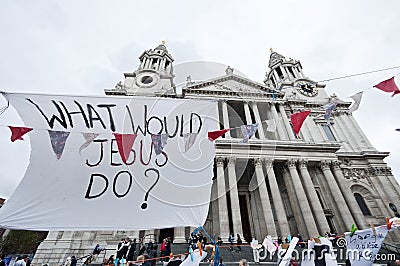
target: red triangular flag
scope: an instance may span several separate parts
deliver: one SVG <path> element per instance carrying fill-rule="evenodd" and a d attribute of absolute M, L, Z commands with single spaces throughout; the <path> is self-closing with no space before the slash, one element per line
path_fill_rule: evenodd
<path fill-rule="evenodd" d="M 307 111 L 300 112 L 293 114 L 290 115 L 291 119 L 293 130 L 295 133 L 297 135 L 301 128 L 304 121 L 311 111 L 309 110 L 305 110 Z"/>
<path fill-rule="evenodd" d="M 22 136 L 31 131 L 32 129 L 33 128 L 22 127 L 18 127 L 8 126 L 10 129 L 12 134 L 11 137 L 11 141 L 13 142 L 17 140 L 23 140 Z"/>
<path fill-rule="evenodd" d="M 118 149 L 122 160 L 125 164 L 126 163 L 130 153 L 133 145 L 137 136 L 137 134 L 124 134 L 114 133 L 115 138 L 117 142 Z"/>
<path fill-rule="evenodd" d="M 232 129 L 229 128 L 227 129 L 226 129 L 215 131 L 208 132 L 208 138 L 211 142 L 212 141 L 218 138 L 223 135 L 230 130 Z"/>
<path fill-rule="evenodd" d="M 392 97 L 395 95 L 400 93 L 400 91 L 396 84 L 395 85 L 394 77 L 393 77 L 389 79 L 381 82 L 376 85 L 373 86 L 383 91 L 388 92 L 393 92 Z"/>

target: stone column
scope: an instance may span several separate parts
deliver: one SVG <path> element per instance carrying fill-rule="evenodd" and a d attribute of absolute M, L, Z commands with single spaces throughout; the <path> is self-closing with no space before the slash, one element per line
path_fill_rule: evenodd
<path fill-rule="evenodd" d="M 221 237 L 224 242 L 227 241 L 230 233 L 229 230 L 229 222 L 228 209 L 226 195 L 225 177 L 224 168 L 224 158 L 220 157 L 218 157 L 216 161 L 217 161 L 217 194 L 218 199 L 219 221 L 219 225 L 220 233 Z"/>
<path fill-rule="evenodd" d="M 232 219 L 234 234 L 238 234 L 243 237 L 240 208 L 239 203 L 239 199 L 237 186 L 237 182 L 235 166 L 236 159 L 235 157 L 231 157 L 229 158 L 228 167 L 229 187 L 231 206 Z"/>
<path fill-rule="evenodd" d="M 320 234 L 331 231 L 328 223 L 324 212 L 319 199 L 310 175 L 307 168 L 308 161 L 303 159 L 299 161 L 299 165 L 300 171 L 303 181 L 308 198 L 315 218 L 316 218 Z"/>
<path fill-rule="evenodd" d="M 294 140 L 296 139 L 294 135 L 294 133 L 290 124 L 287 116 L 283 105 L 281 104 L 279 104 L 279 108 L 281 115 L 283 119 L 283 122 L 286 128 L 286 130 L 290 140 Z"/>
<path fill-rule="evenodd" d="M 351 114 L 346 113 L 345 116 L 349 122 L 351 124 L 352 124 L 358 134 L 360 138 L 361 149 L 362 148 L 368 150 L 375 150 L 362 130 Z"/>
<path fill-rule="evenodd" d="M 161 60 L 159 57 L 156 61 L 156 64 L 155 68 L 158 72 L 160 70 L 160 66 Z"/>
<path fill-rule="evenodd" d="M 312 119 L 306 119 L 305 122 L 308 126 L 309 129 L 311 133 L 311 135 L 314 141 L 319 142 L 323 141 L 324 139 L 323 134 L 322 136 L 321 132 L 318 127 L 319 127 L 319 125 L 315 123 L 316 122 Z"/>
<path fill-rule="evenodd" d="M 293 183 L 295 190 L 296 195 L 301 209 L 303 218 L 308 232 L 308 236 L 305 237 L 315 237 L 319 236 L 319 233 L 309 204 L 299 176 L 296 167 L 296 161 L 292 159 L 287 161 L 287 163 L 289 170 Z"/>
<path fill-rule="evenodd" d="M 287 140 L 289 139 L 286 132 L 285 131 L 283 127 L 282 119 L 280 119 L 278 114 L 276 108 L 275 104 L 271 103 L 270 104 L 270 109 L 272 113 L 273 118 L 275 119 L 277 126 L 278 135 L 281 141 L 282 140 Z"/>
<path fill-rule="evenodd" d="M 265 178 L 262 167 L 261 161 L 262 160 L 258 158 L 254 160 L 255 172 L 257 180 L 258 186 L 259 184 L 258 188 L 261 200 L 261 206 L 263 211 L 263 215 L 266 225 L 267 229 L 267 233 L 273 237 L 277 237 L 277 234 L 274 219 L 273 212 L 271 207 L 269 195 L 265 180 Z"/>
<path fill-rule="evenodd" d="M 332 195 L 332 199 L 333 198 L 337 200 L 335 202 L 337 206 L 340 213 L 339 215 L 340 215 L 344 223 L 344 228 L 345 226 L 346 230 L 350 230 L 352 224 L 355 224 L 355 222 L 348 207 L 341 191 L 330 169 L 330 162 L 328 161 L 321 161 L 320 165 L 323 173 L 330 188 L 330 191 Z"/>
<path fill-rule="evenodd" d="M 378 168 L 373 168 L 373 178 L 379 182 L 375 183 L 375 187 L 377 191 L 380 196 L 377 200 L 377 203 L 382 206 L 381 207 L 382 214 L 386 217 L 391 217 L 393 214 L 389 206 L 388 205 L 391 201 L 388 196 L 388 194 L 392 194 L 388 191 L 391 187 L 386 187 L 387 184 L 382 183 L 382 177 L 384 178 L 380 169 Z"/>
<path fill-rule="evenodd" d="M 174 230 L 174 243 L 186 243 L 185 232 L 185 227 L 175 227 Z"/>
<path fill-rule="evenodd" d="M 164 70 L 165 69 L 166 59 L 167 58 L 163 58 L 162 61 L 161 69 Z"/>
<path fill-rule="evenodd" d="M 152 60 L 149 58 L 146 59 L 145 68 L 150 68 L 151 62 Z"/>
<path fill-rule="evenodd" d="M 400 186 L 399 184 L 392 174 L 390 170 L 391 169 L 387 169 L 387 171 L 386 176 L 390 183 L 391 183 L 392 187 L 396 192 L 394 195 L 399 199 L 400 193 Z"/>
<path fill-rule="evenodd" d="M 353 148 L 354 151 L 360 151 L 360 148 L 359 141 L 356 139 L 354 137 L 351 133 L 351 129 L 347 127 L 347 125 L 345 121 L 343 119 L 343 115 L 341 114 L 339 114 L 335 117 L 338 119 L 336 119 L 339 126 L 342 130 L 343 133 L 348 141 L 349 145 Z"/>
<path fill-rule="evenodd" d="M 263 129 L 261 118 L 259 112 L 258 107 L 256 102 L 251 102 L 251 107 L 255 116 L 256 123 L 258 123 L 258 128 L 259 138 L 261 139 L 265 139 L 265 135 L 264 128 Z"/>
<path fill-rule="evenodd" d="M 332 164 L 333 172 L 339 185 L 346 202 L 350 209 L 359 229 L 365 229 L 369 227 L 367 224 L 366 220 L 359 207 L 358 204 L 355 199 L 354 195 L 350 188 L 348 184 L 348 182 L 344 176 L 342 171 L 340 167 L 340 161 L 333 161 Z"/>
<path fill-rule="evenodd" d="M 281 70 L 282 74 L 284 78 L 282 79 L 288 78 L 288 74 L 283 66 L 278 66 Z"/>
<path fill-rule="evenodd" d="M 333 125 L 332 123 L 331 126 L 331 128 L 336 137 L 337 141 L 341 142 L 345 151 L 352 151 L 352 149 L 350 145 L 348 140 L 344 134 L 338 122 L 338 120 L 337 116 L 335 116 Z"/>
<path fill-rule="evenodd" d="M 269 184 L 273 200 L 273 204 L 275 208 L 275 212 L 277 217 L 278 223 L 278 227 L 279 225 L 281 235 L 284 236 L 289 235 L 290 231 L 286 214 L 281 195 L 276 179 L 276 177 L 273 168 L 273 161 L 271 160 L 266 160 L 265 163 L 268 179 Z"/>
<path fill-rule="evenodd" d="M 228 109 L 227 102 L 223 100 L 221 103 L 222 105 L 223 122 L 223 125 L 225 129 L 230 128 L 229 121 L 228 113 Z M 225 133 L 225 138 L 227 139 L 231 138 L 230 132 L 229 131 Z"/>
<path fill-rule="evenodd" d="M 287 168 L 284 168 L 283 173 L 283 178 L 285 185 L 287 191 L 288 197 L 293 214 L 299 233 L 304 236 L 308 233 L 302 214 L 298 199 L 297 198 L 293 181 Z M 294 233 L 296 232 L 291 232 Z"/>
<path fill-rule="evenodd" d="M 246 119 L 245 124 L 249 125 L 254 123 L 252 122 L 254 121 L 252 121 L 250 112 L 249 105 L 247 102 L 243 102 L 245 115 Z"/>

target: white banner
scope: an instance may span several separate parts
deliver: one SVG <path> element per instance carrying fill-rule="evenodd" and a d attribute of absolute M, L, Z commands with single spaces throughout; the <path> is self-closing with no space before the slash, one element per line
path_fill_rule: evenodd
<path fill-rule="evenodd" d="M 352 265 L 361 266 L 365 266 L 372 265 L 380 249 L 382 244 L 386 237 L 388 230 L 386 227 L 376 227 L 376 231 L 375 235 L 372 228 L 361 230 L 357 230 L 351 238 L 349 232 L 345 232 L 345 236 L 347 243 L 347 249 L 346 253 Z"/>
<path fill-rule="evenodd" d="M 176 226 L 199 226 L 204 224 L 208 211 L 213 176 L 214 144 L 207 139 L 207 132 L 218 128 L 216 102 L 162 98 L 96 97 L 45 95 L 29 94 L 8 94 L 3 94 L 19 114 L 27 127 L 34 128 L 23 138 L 30 138 L 31 148 L 30 162 L 23 179 L 12 196 L 0 210 L 0 227 L 15 229 L 40 230 L 136 230 L 175 227 Z M 184 134 L 198 134 L 189 150 L 185 149 Z"/>

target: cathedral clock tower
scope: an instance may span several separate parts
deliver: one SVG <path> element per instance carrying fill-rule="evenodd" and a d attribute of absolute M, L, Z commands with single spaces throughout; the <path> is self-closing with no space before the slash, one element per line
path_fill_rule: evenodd
<path fill-rule="evenodd" d="M 288 97 L 301 98 L 310 98 L 314 97 L 319 98 L 326 98 L 327 96 L 326 92 L 321 89 L 326 86 L 323 84 L 319 84 L 304 75 L 301 63 L 297 60 L 291 59 L 292 58 L 287 59 L 280 54 L 271 49 L 271 53 L 268 67 L 270 68 L 265 77 L 264 83 L 284 92 L 285 92 Z"/>
<path fill-rule="evenodd" d="M 132 95 L 155 96 L 165 95 L 174 96 L 176 95 L 175 85 L 174 85 L 173 80 L 174 76 L 172 63 L 174 60 L 167 50 L 164 42 L 160 43 L 156 48 L 144 51 L 139 58 L 140 62 L 138 69 L 132 73 L 124 73 L 125 78 L 124 82 L 120 81 L 115 87 L 114 89 L 106 89 L 105 92 L 110 95 Z"/>

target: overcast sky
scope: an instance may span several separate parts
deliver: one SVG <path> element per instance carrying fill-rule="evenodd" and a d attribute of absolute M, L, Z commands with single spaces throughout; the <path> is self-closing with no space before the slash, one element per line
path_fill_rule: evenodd
<path fill-rule="evenodd" d="M 271 47 L 281 54 L 301 61 L 305 75 L 317 81 L 340 76 L 400 65 L 399 1 L 263 1 L 227 1 L 99 1 L 63 1 L 45 0 L 27 1 L 0 1 L 0 90 L 11 92 L 24 92 L 68 94 L 103 95 L 104 88 L 113 88 L 118 81 L 123 79 L 123 72 L 133 72 L 138 67 L 138 56 L 146 49 L 153 48 L 165 40 L 168 49 L 175 59 L 175 64 L 197 60 L 205 60 L 227 64 L 239 70 L 253 80 L 262 82 L 266 71 Z M 400 73 L 398 69 L 326 83 L 328 94 L 336 93 L 341 99 L 351 101 L 347 97 L 366 89 L 360 109 L 353 114 L 375 148 L 391 153 L 386 160 L 396 177 L 400 178 L 400 132 L 394 132 L 395 128 L 399 128 L 400 95 L 391 98 L 389 94 L 370 88 L 375 84 Z M 15 112 L 10 108 L 0 119 L 0 196 L 8 199 L 21 179 L 28 163 L 30 146 L 28 141 L 11 143 L 9 130 L 6 125 L 22 125 Z M 396 77 L 396 81 L 400 86 L 400 77 Z"/>

